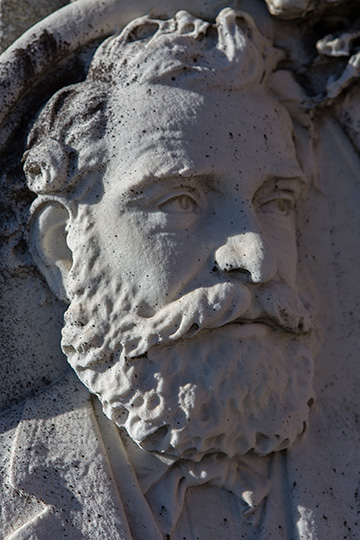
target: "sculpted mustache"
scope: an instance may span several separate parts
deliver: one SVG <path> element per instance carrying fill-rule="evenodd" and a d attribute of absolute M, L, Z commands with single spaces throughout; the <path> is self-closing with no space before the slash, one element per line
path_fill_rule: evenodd
<path fill-rule="evenodd" d="M 254 297 L 246 286 L 240 283 L 223 282 L 210 287 L 202 287 L 185 295 L 181 298 L 170 303 L 153 316 L 149 318 L 136 317 L 134 321 L 134 314 L 129 314 L 128 324 L 125 319 L 121 329 L 121 343 L 125 357 L 132 358 L 143 355 L 153 346 L 174 341 L 180 338 L 190 338 L 196 335 L 200 330 L 218 328 L 232 322 L 243 323 L 261 322 L 297 335 L 307 334 L 313 327 L 309 313 L 297 294 L 284 284 L 276 283 L 258 289 Z"/>

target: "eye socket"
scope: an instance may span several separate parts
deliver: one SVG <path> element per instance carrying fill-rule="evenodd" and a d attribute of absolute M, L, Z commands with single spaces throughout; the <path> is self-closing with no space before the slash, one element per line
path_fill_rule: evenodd
<path fill-rule="evenodd" d="M 193 197 L 188 195 L 182 194 L 177 196 L 176 196 L 169 199 L 160 204 L 159 207 L 163 212 L 171 213 L 184 214 L 196 213 L 198 208 L 198 204 Z"/>
<path fill-rule="evenodd" d="M 265 201 L 261 205 L 260 203 L 260 208 L 263 213 L 269 213 L 276 214 L 284 216 L 288 216 L 294 210 L 295 206 L 295 202 L 293 197 L 289 195 L 288 196 L 280 195 L 279 196 Z"/>

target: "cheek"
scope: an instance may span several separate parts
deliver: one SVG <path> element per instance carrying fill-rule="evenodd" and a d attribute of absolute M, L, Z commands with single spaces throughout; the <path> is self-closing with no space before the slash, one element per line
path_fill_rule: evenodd
<path fill-rule="evenodd" d="M 180 231 L 164 231 L 161 214 L 148 214 L 132 213 L 128 212 L 117 217 L 116 223 L 108 223 L 101 229 L 101 240 L 106 264 L 111 266 L 111 270 L 127 289 L 131 291 L 141 305 L 156 309 L 179 297 L 199 268 L 199 243 L 197 237 L 184 229 Z"/>
<path fill-rule="evenodd" d="M 264 227 L 271 246 L 272 251 L 277 263 L 278 275 L 281 280 L 290 285 L 295 286 L 297 265 L 297 246 L 296 235 L 295 218 L 289 217 L 285 217 L 283 218 L 278 218 L 273 220 L 269 219 Z"/>

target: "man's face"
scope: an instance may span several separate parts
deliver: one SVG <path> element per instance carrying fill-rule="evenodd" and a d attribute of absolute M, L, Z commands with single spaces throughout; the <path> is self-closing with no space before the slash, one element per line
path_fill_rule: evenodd
<path fill-rule="evenodd" d="M 308 416 L 308 400 L 312 398 L 312 358 L 300 337 L 310 329 L 307 312 L 296 293 L 296 250 L 295 205 L 304 184 L 292 141 L 290 121 L 284 110 L 262 91 L 255 94 L 215 91 L 199 94 L 160 87 L 156 91 L 137 94 L 136 107 L 124 108 L 124 99 L 112 104 L 115 121 L 110 137 L 111 161 L 103 180 L 104 194 L 97 204 L 84 208 L 78 219 L 80 230 L 90 215 L 89 238 L 85 242 L 85 229 L 80 251 L 76 225 L 69 232 L 69 241 L 74 253 L 74 290 L 79 290 L 68 311 L 63 346 L 71 364 L 91 391 L 99 395 L 107 415 L 119 425 L 124 425 L 133 439 L 145 448 L 178 456 L 200 455 L 217 450 L 232 456 L 253 449 L 261 455 L 287 447 L 303 429 Z"/>
<path fill-rule="evenodd" d="M 284 111 L 264 93 L 256 95 L 212 91 L 204 98 L 188 92 L 173 96 L 169 90 L 160 90 L 153 103 L 148 99 L 127 121 L 115 127 L 113 134 L 114 148 L 112 161 L 104 180 L 105 194 L 94 209 L 104 255 L 119 279 L 133 288 L 141 315 L 148 317 L 167 304 L 200 287 L 211 286 L 223 280 L 246 283 L 251 288 L 273 280 L 295 286 L 297 257 L 296 252 L 295 205 L 305 182 L 295 156 L 289 120 Z"/>

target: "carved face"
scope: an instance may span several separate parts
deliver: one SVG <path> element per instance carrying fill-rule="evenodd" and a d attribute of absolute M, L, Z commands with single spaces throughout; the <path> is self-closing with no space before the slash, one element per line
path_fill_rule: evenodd
<path fill-rule="evenodd" d="M 241 31 L 235 14 L 225 9 L 217 44 L 191 32 L 196 26 L 175 24 L 173 39 L 164 33 L 167 55 L 155 36 L 141 61 L 123 56 L 124 36 L 119 38 L 119 60 L 123 68 L 129 59 L 128 73 L 117 76 L 112 60 L 114 42 L 100 54 L 99 65 L 93 64 L 93 78 L 106 73 L 106 98 L 86 108 L 80 128 L 91 133 L 95 114 L 103 152 L 100 156 L 79 130 L 69 129 L 68 113 L 85 100 L 80 83 L 58 116 L 65 124 L 57 136 L 66 143 L 62 155 L 66 159 L 68 145 L 79 148 L 69 161 L 77 176 L 62 174 L 58 155 L 59 144 L 43 145 L 54 159 L 42 165 L 36 144 L 28 153 L 26 171 L 36 190 L 56 190 L 64 184 L 64 206 L 57 199 L 41 201 L 34 211 L 32 238 L 42 270 L 58 296 L 71 302 L 65 316 L 62 345 L 71 365 L 88 389 L 99 396 L 105 412 L 144 449 L 194 459 L 215 450 L 231 457 L 253 450 L 261 455 L 287 448 L 304 429 L 312 396 L 313 359 L 304 336 L 311 329 L 310 316 L 296 289 L 297 265 L 295 207 L 305 183 L 295 155 L 290 118 L 283 107 L 268 94 L 260 83 L 265 68 L 257 51 Z M 189 36 L 176 37 L 177 29 L 190 30 Z M 265 56 L 265 42 L 260 38 L 261 50 Z M 250 20 L 249 36 L 256 34 Z M 201 48 L 200 56 L 190 52 Z"/>
<path fill-rule="evenodd" d="M 308 402 L 312 397 L 312 358 L 299 337 L 310 329 L 308 314 L 295 291 L 296 257 L 295 205 L 304 184 L 292 141 L 291 124 L 284 110 L 263 92 L 255 95 L 208 91 L 207 96 L 160 87 L 153 99 L 137 94 L 139 107 L 129 115 L 117 113 L 109 137 L 113 154 L 103 181 L 104 194 L 95 205 L 84 205 L 69 230 L 68 241 L 74 255 L 72 277 L 74 289 L 63 335 L 63 348 L 83 383 L 101 398 L 105 413 L 119 425 L 124 425 L 133 439 L 147 449 L 196 459 L 217 449 L 231 456 L 253 449 L 261 455 L 288 447 L 302 430 L 308 417 Z M 114 111 L 125 110 L 124 99 L 112 105 Z"/>
<path fill-rule="evenodd" d="M 138 290 L 136 296 L 142 316 L 149 316 L 168 303 L 201 286 L 210 286 L 224 279 L 247 283 L 252 287 L 274 280 L 295 286 L 297 256 L 296 251 L 295 206 L 304 184 L 303 176 L 296 159 L 292 138 L 290 120 L 274 101 L 262 91 L 255 95 L 211 91 L 205 98 L 189 92 L 163 91 L 161 87 L 156 97 L 148 99 L 137 111 L 115 126 L 111 137 L 115 144 L 111 163 L 104 178 L 105 194 L 94 210 L 104 254 L 121 281 Z"/>

